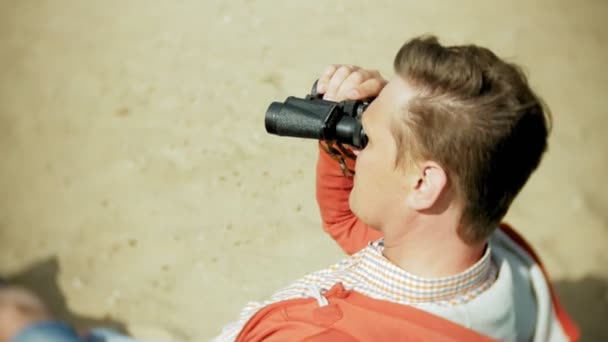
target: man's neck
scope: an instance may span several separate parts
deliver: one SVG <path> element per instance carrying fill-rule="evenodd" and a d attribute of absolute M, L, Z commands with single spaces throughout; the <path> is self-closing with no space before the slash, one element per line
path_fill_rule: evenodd
<path fill-rule="evenodd" d="M 414 275 L 427 278 L 434 278 L 450 276 L 458 274 L 475 264 L 482 257 L 486 245 L 486 241 L 470 246 L 460 239 L 456 233 L 457 223 L 452 220 L 439 220 L 435 216 L 432 220 L 427 217 L 415 222 L 411 222 L 405 230 L 385 230 L 383 255 L 390 261 L 406 271 Z"/>

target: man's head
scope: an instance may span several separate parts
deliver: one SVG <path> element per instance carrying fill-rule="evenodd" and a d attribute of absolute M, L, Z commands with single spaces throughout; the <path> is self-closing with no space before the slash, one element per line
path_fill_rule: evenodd
<path fill-rule="evenodd" d="M 460 213 L 458 235 L 466 243 L 477 243 L 487 238 L 506 213 L 512 201 L 539 163 L 546 146 L 548 131 L 548 118 L 541 101 L 532 91 L 519 67 L 501 60 L 487 49 L 472 45 L 447 47 L 440 45 L 434 37 L 414 39 L 404 44 L 395 57 L 394 64 L 396 75 L 363 115 L 363 125 L 371 141 L 358 157 L 355 187 L 351 196 L 351 205 L 354 212 L 369 224 L 380 228 L 388 220 L 414 216 L 420 213 L 435 215 L 454 208 Z"/>

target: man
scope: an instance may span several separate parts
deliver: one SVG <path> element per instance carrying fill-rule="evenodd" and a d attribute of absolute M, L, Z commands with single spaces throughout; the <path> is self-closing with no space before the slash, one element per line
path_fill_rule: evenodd
<path fill-rule="evenodd" d="M 108 329 L 95 329 L 89 332 L 78 332 L 67 323 L 54 320 L 45 304 L 33 293 L 23 288 L 5 285 L 0 282 L 0 342 L 137 342 L 135 340 Z"/>
<path fill-rule="evenodd" d="M 269 301 L 251 304 L 245 308 L 239 321 L 227 326 L 217 340 L 255 341 L 259 340 L 370 341 L 415 339 L 426 340 L 474 340 L 545 341 L 578 339 L 578 331 L 561 308 L 535 255 L 512 229 L 500 223 L 514 198 L 537 167 L 546 148 L 548 131 L 548 113 L 517 66 L 504 62 L 487 49 L 473 45 L 444 47 L 433 36 L 412 39 L 402 46 L 394 60 L 395 77 L 387 82 L 376 72 L 350 66 L 328 66 L 319 80 L 317 89 L 328 100 L 360 99 L 377 96 L 362 116 L 362 124 L 369 141 L 362 151 L 356 150 L 355 178 L 343 177 L 339 165 L 320 150 L 317 172 L 317 196 L 324 228 L 351 257 L 326 269 L 308 275 L 272 296 Z"/>

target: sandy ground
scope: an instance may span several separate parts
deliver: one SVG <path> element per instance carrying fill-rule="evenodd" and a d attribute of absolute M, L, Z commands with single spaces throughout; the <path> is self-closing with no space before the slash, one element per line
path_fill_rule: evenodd
<path fill-rule="evenodd" d="M 457 2 L 429 1 L 197 1 L 193 0 L 159 1 L 0 0 L 0 274 L 41 292 L 60 316 L 86 326 L 102 324 L 128 328 L 135 336 L 202 342 L 218 332 L 248 300 L 261 299 L 293 279 L 340 259 L 344 255 L 322 231 L 314 197 L 315 142 L 267 136 L 262 123 L 267 104 L 290 95 L 304 95 L 325 63 L 348 63 L 377 68 L 390 76 L 393 56 L 407 38 L 424 33 L 436 33 L 447 43 L 476 42 L 526 66 L 532 83 L 554 111 L 554 124 L 549 153 L 508 215 L 508 221 L 521 229 L 540 251 L 567 306 L 582 325 L 586 341 L 608 340 L 608 185 L 604 178 L 608 169 L 608 95 L 608 26 L 608 1 L 465 1 Z"/>

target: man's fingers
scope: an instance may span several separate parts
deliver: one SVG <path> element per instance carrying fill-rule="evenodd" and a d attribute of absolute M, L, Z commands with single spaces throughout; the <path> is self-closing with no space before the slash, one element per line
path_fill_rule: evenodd
<path fill-rule="evenodd" d="M 334 101 L 341 101 L 345 99 L 355 100 L 365 98 L 377 96 L 384 86 L 386 85 L 387 81 L 383 79 L 379 72 L 375 70 L 367 70 L 356 66 L 344 65 L 332 65 L 326 66 L 317 83 L 317 92 L 324 95 L 323 99 Z"/>
<path fill-rule="evenodd" d="M 327 87 L 331 78 L 337 70 L 338 66 L 334 65 L 328 65 L 324 70 L 318 80 L 317 85 L 317 92 L 321 94 L 325 93 L 327 89 Z"/>
<path fill-rule="evenodd" d="M 356 87 L 362 83 L 369 78 L 369 74 L 366 70 L 362 69 L 358 69 L 350 73 L 340 86 L 336 96 L 337 100 L 342 100 L 347 98 L 354 99 L 359 99 L 351 97 L 351 92 L 356 89 Z"/>
<path fill-rule="evenodd" d="M 323 99 L 335 101 L 339 99 L 337 99 L 337 94 L 340 87 L 346 78 L 351 74 L 355 67 L 347 66 L 343 65 L 338 68 L 332 77 L 328 85 L 327 90 Z"/>
<path fill-rule="evenodd" d="M 387 81 L 381 78 L 372 78 L 365 81 L 356 87 L 353 92 L 348 92 L 347 94 L 350 99 L 359 99 L 372 97 L 376 97 L 384 87 L 387 83 Z"/>

